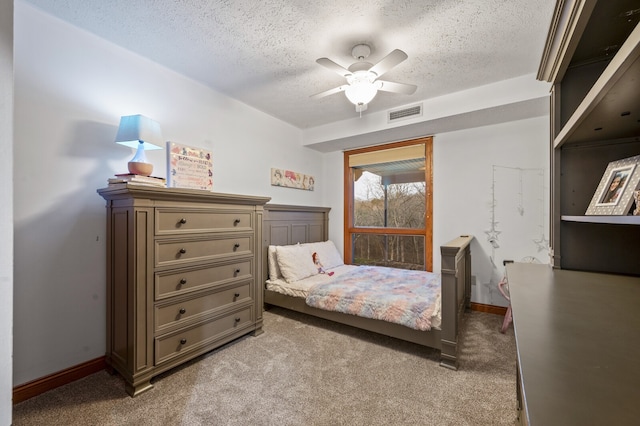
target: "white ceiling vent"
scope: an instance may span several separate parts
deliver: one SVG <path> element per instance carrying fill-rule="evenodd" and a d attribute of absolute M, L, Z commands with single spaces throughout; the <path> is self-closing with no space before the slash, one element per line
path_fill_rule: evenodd
<path fill-rule="evenodd" d="M 388 122 L 393 122 L 410 118 L 422 116 L 422 103 L 407 107 L 401 109 L 393 110 L 388 112 Z"/>

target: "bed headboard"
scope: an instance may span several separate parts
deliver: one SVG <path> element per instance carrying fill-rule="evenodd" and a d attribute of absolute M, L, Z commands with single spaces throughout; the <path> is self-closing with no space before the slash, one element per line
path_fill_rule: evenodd
<path fill-rule="evenodd" d="M 292 244 L 325 241 L 328 239 L 328 226 L 330 207 L 316 207 L 272 204 L 266 204 L 264 208 L 263 221 L 263 269 L 262 273 L 263 283 L 267 280 L 268 274 L 267 249 L 269 245 L 288 245 Z"/>

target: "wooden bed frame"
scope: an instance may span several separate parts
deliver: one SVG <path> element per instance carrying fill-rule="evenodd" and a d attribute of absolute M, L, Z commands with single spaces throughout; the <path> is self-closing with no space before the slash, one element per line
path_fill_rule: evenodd
<path fill-rule="evenodd" d="M 471 274 L 470 243 L 473 237 L 464 235 L 457 238 L 441 246 L 442 306 L 442 319 L 440 329 L 433 329 L 429 331 L 419 331 L 398 324 L 341 313 L 322 310 L 308 306 L 303 298 L 289 296 L 264 289 L 264 305 L 273 305 L 389 336 L 440 350 L 441 354 L 440 364 L 445 367 L 456 370 L 458 366 L 457 350 L 459 329 L 463 313 L 470 308 Z M 268 270 L 267 253 L 269 245 L 286 245 L 300 243 L 324 241 L 328 240 L 328 221 L 330 208 L 267 204 L 264 208 L 263 225 L 263 284 L 268 278 Z"/>

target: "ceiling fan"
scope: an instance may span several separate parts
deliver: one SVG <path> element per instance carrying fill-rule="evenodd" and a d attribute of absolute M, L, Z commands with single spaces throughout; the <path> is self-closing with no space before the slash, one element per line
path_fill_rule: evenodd
<path fill-rule="evenodd" d="M 352 48 L 352 56 L 358 60 L 347 69 L 327 58 L 318 58 L 316 62 L 346 78 L 347 84 L 310 96 L 313 100 L 344 91 L 346 96 L 355 106 L 356 112 L 361 112 L 367 110 L 367 105 L 375 96 L 378 90 L 411 95 L 416 91 L 417 85 L 378 80 L 378 78 L 409 57 L 403 50 L 395 49 L 375 65 L 365 61 L 372 51 L 368 44 L 358 44 Z"/>

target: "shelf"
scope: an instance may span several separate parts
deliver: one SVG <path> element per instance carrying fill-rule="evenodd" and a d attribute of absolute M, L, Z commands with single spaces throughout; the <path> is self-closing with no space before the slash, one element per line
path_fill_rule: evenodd
<path fill-rule="evenodd" d="M 640 91 L 640 28 L 638 24 L 634 30 L 588 93 L 554 140 L 554 148 L 559 148 L 565 143 L 582 142 L 640 136 L 640 99 L 637 95 Z"/>
<path fill-rule="evenodd" d="M 577 216 L 573 216 L 563 215 L 560 220 L 567 222 L 580 222 L 585 223 L 608 224 L 638 225 L 640 225 L 640 216 L 611 216 L 595 215 Z"/>

